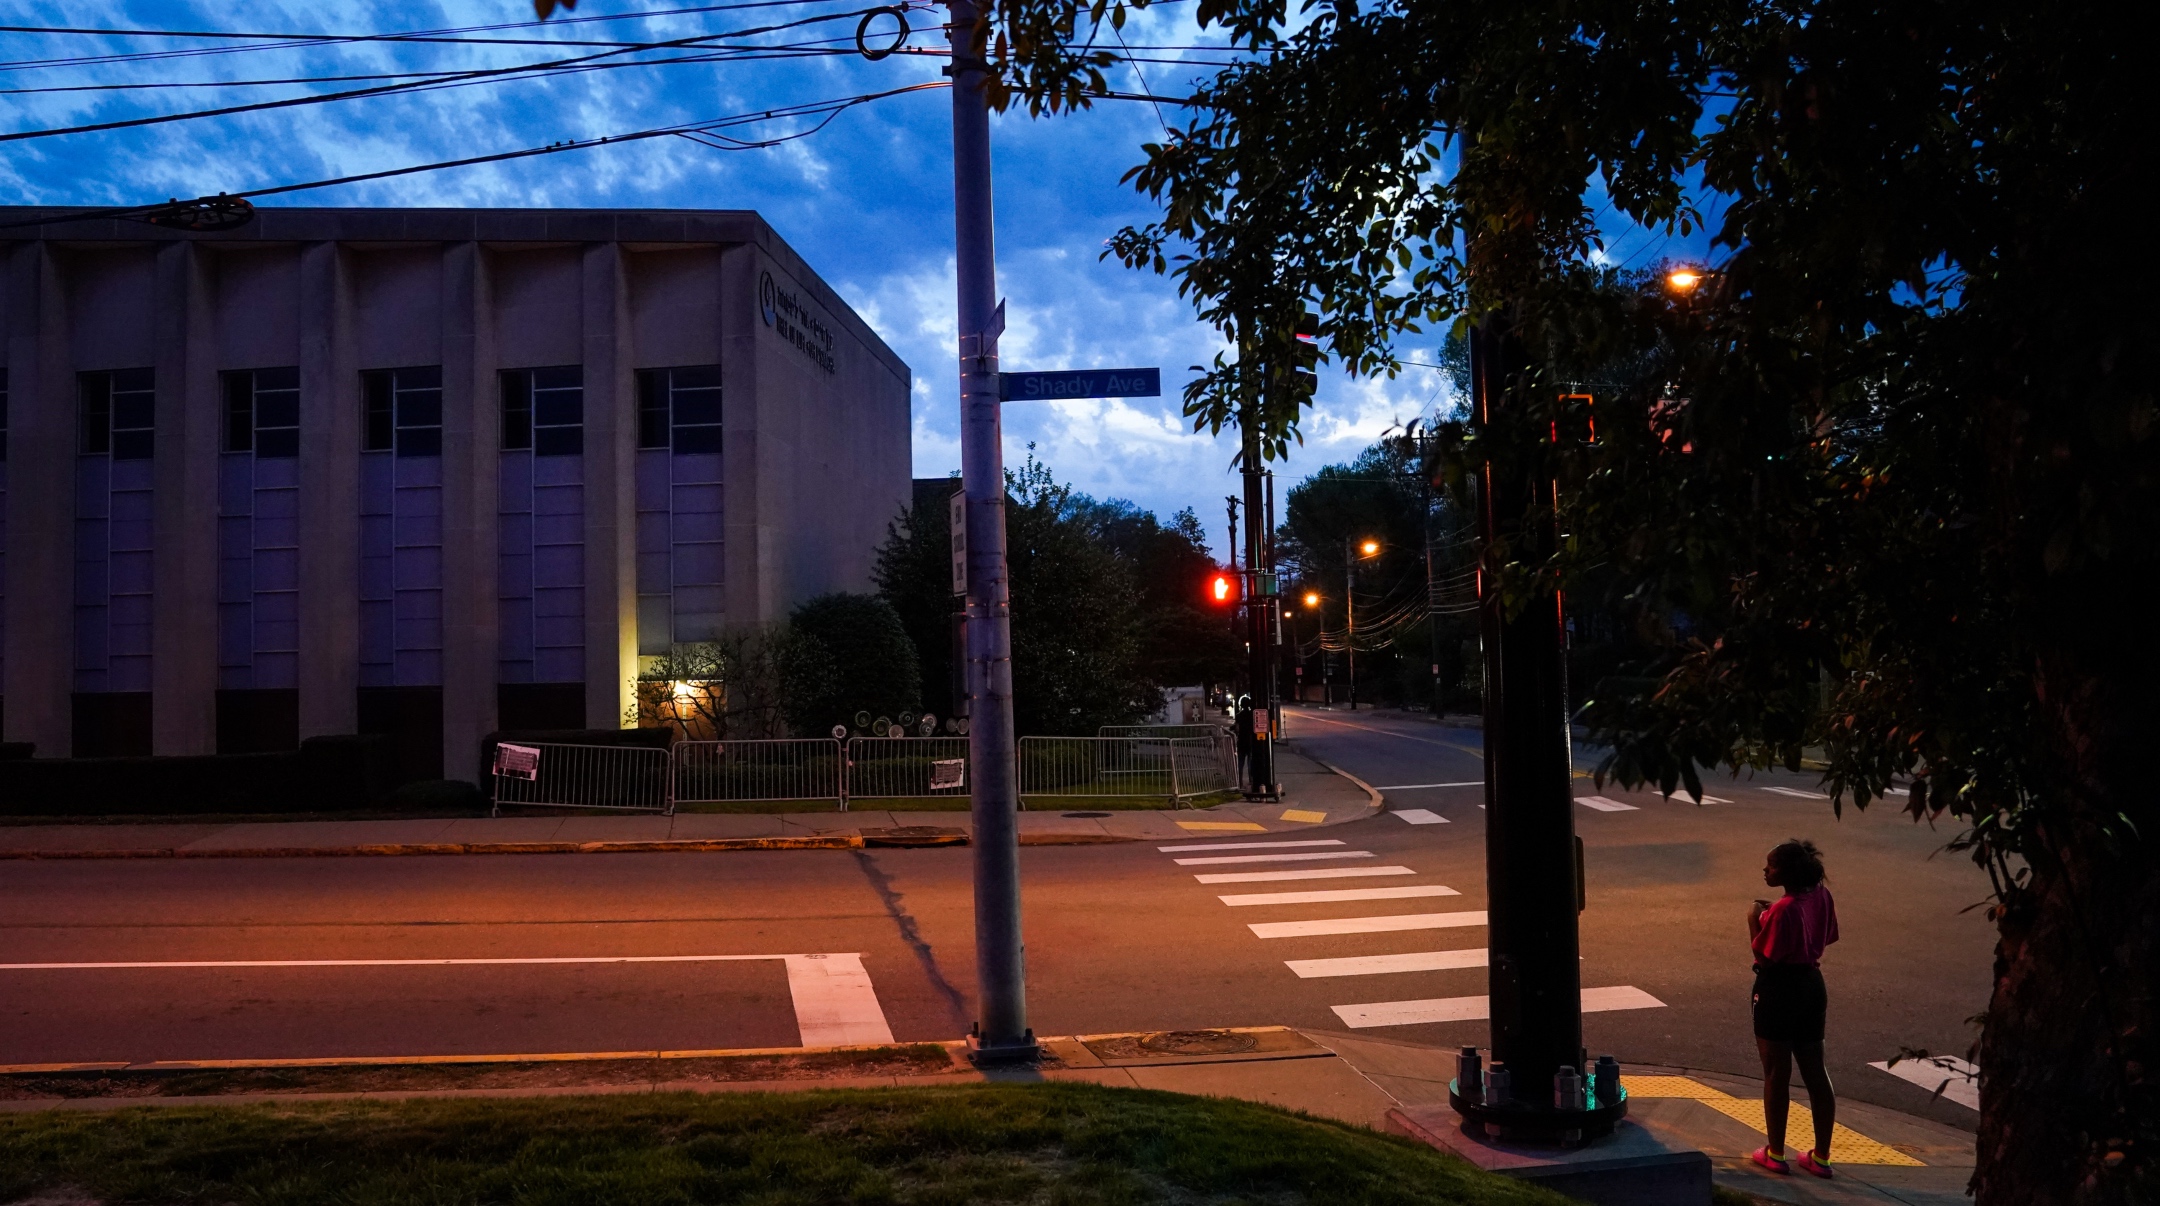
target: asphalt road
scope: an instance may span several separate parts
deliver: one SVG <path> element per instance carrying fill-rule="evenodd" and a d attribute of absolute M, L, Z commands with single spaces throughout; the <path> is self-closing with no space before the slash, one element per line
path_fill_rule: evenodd
<path fill-rule="evenodd" d="M 16 862 L 0 870 L 0 1063 L 723 1048 L 796 1045 L 810 1025 L 784 959 L 739 957 L 859 953 L 885 1022 L 900 1040 L 953 1038 L 966 1030 L 975 980 L 966 849 L 691 854 Z M 1023 849 L 1032 1025 L 1045 1035 L 1277 1023 L 1344 1030 L 1338 1007 L 1473 998 L 1484 992 L 1483 929 L 1461 915 L 1484 909 L 1481 788 L 1445 786 L 1479 779 L 1478 734 L 1396 714 L 1303 712 L 1289 726 L 1301 748 L 1383 789 L 1394 814 L 1297 835 L 1195 837 L 1188 852 L 1137 844 Z M 1848 1095 L 1970 1127 L 1971 1113 L 1865 1065 L 1909 1047 L 1963 1054 L 1986 995 L 1992 934 L 1977 909 L 1986 884 L 1969 862 L 1936 851 L 1949 836 L 1882 809 L 1834 819 L 1827 801 L 1765 790 L 1811 791 L 1811 779 L 1780 775 L 1707 788 L 1730 803 L 1697 804 L 1608 790 L 1602 796 L 1633 809 L 1577 813 L 1587 850 L 1589 907 L 1583 918 L 1584 986 L 1636 990 L 1661 1005 L 1586 1014 L 1588 1048 L 1629 1061 L 1744 1072 L 1752 1066 L 1744 910 L 1757 895 L 1763 851 L 1788 834 L 1811 835 L 1826 851 L 1845 938 L 1824 961 L 1832 992 L 1832 1069 Z M 1364 1033 L 1449 1045 L 1485 1041 L 1482 1020 L 1376 1025 Z M 1425 917 L 1377 932 L 1264 935 L 1252 928 L 1382 917 Z M 1204 884 L 1198 876 L 1408 868 L 1406 872 Z M 1358 891 L 1360 898 L 1229 904 L 1222 896 Z M 1294 962 L 1397 957 L 1438 969 L 1397 971 L 1402 961 L 1290 965 Z M 1252 840 L 1337 842 L 1341 845 L 1242 847 Z M 1406 824 L 1407 809 L 1425 809 L 1446 823 Z M 424 966 L 390 960 L 495 960 Z M 1180 865 L 1189 858 L 1268 860 Z"/>

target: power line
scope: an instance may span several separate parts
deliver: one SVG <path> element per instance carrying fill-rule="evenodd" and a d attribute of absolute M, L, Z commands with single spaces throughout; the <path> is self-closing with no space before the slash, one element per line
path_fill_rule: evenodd
<path fill-rule="evenodd" d="M 438 80 L 380 86 L 185 112 L 116 120 L 43 130 L 0 133 L 0 143 L 128 128 L 344 100 L 430 90 L 472 82 L 494 82 L 516 76 L 550 74 L 635 51 L 617 49 L 544 62 L 474 70 Z M 745 30 L 700 35 L 637 45 L 637 50 L 681 49 L 722 38 L 743 37 L 855 16 L 869 10 L 857 10 L 845 13 L 827 14 Z"/>
<path fill-rule="evenodd" d="M 544 155 L 664 137 L 682 136 L 715 149 L 738 150 L 774 146 L 818 132 L 842 111 L 867 103 L 909 93 L 950 88 L 949 82 L 939 80 L 832 100 L 806 103 L 599 138 L 565 140 L 543 146 L 298 183 L 263 187 L 218 196 L 251 199 Z M 112 218 L 126 218 L 168 208 L 171 202 L 107 208 L 52 215 L 0 224 L 0 230 Z M 715 133 L 720 130 L 772 120 L 819 115 L 824 119 L 808 130 L 761 140 L 739 140 Z M 699 135 L 724 139 L 728 145 L 702 141 Z"/>

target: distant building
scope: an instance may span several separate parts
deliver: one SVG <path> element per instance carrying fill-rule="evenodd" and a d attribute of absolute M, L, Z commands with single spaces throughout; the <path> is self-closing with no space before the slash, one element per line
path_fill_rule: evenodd
<path fill-rule="evenodd" d="M 770 621 L 819 592 L 867 589 L 877 544 L 910 496 L 910 370 L 756 213 L 735 211 L 265 209 L 238 230 L 194 234 L 56 209 L 0 208 L 0 234 L 8 271 L 0 306 L 0 731 L 48 756 L 239 752 L 292 747 L 302 736 L 392 732 L 410 770 L 469 778 L 490 729 L 617 727 L 630 707 L 640 659 L 732 626 Z"/>

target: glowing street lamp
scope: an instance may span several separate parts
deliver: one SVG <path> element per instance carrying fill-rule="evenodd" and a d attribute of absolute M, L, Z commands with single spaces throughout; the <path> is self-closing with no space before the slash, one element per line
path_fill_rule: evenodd
<path fill-rule="evenodd" d="M 1667 276 L 1667 284 L 1674 291 L 1682 294 L 1691 292 L 1699 286 L 1703 279 L 1703 273 L 1695 269 L 1687 267 L 1673 269 Z"/>

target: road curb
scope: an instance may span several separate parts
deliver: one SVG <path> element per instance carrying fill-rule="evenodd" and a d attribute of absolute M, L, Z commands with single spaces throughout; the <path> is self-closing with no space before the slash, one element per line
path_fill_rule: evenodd
<path fill-rule="evenodd" d="M 381 843 L 344 846 L 248 847 L 193 849 L 176 847 L 70 850 L 0 849 L 0 860 L 33 861 L 119 860 L 421 856 L 507 854 L 692 853 L 771 850 L 820 850 L 967 845 L 967 834 L 938 835 L 933 841 L 913 836 L 889 838 L 876 830 L 860 832 L 776 837 L 560 842 Z M 1026 846 L 1088 845 L 1127 843 L 1148 839 L 1096 833 L 1022 833 L 1018 844 Z"/>
<path fill-rule="evenodd" d="M 1380 791 L 1360 778 L 1346 771 L 1308 753 L 1303 755 L 1329 771 L 1347 780 L 1365 792 L 1368 798 L 1369 815 L 1383 811 L 1385 807 L 1384 797 Z"/>

